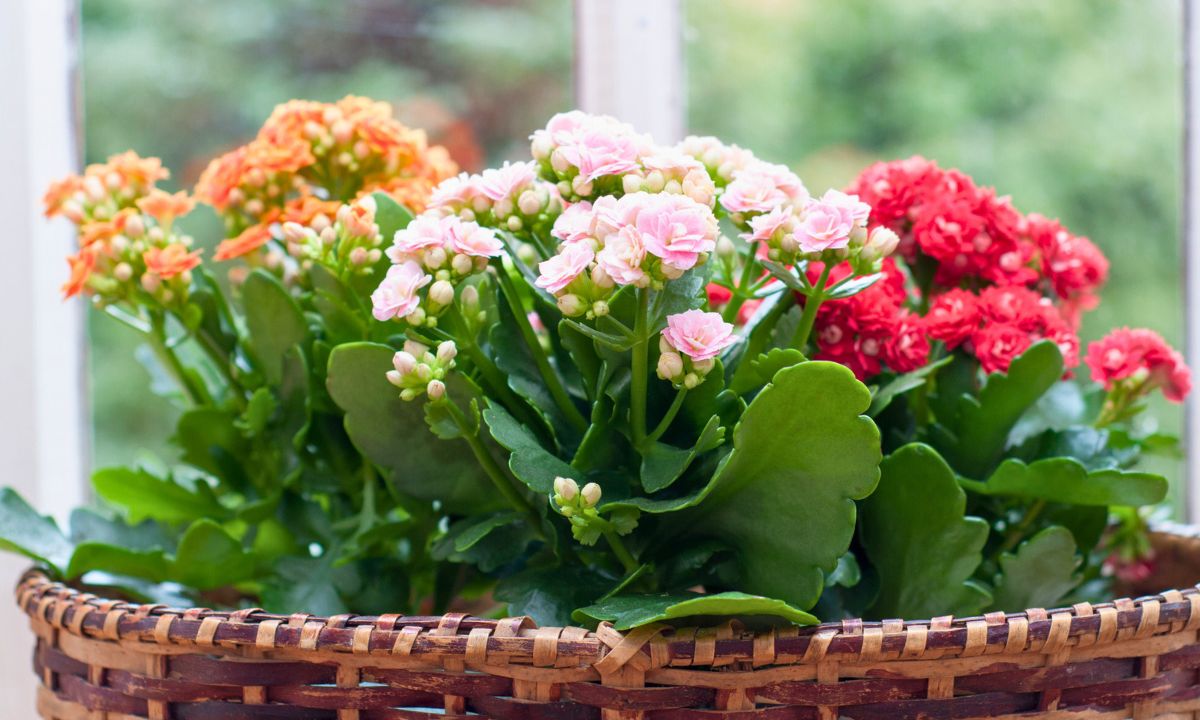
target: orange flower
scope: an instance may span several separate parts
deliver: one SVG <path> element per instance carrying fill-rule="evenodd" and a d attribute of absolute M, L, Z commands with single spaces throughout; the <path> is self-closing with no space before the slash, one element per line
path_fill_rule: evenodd
<path fill-rule="evenodd" d="M 152 216 L 163 226 L 170 225 L 175 218 L 188 214 L 195 207 L 195 201 L 184 192 L 171 194 L 155 188 L 146 196 L 137 200 L 135 205 L 144 212 Z"/>
<path fill-rule="evenodd" d="M 82 188 L 82 178 L 77 175 L 71 175 L 58 181 L 52 182 L 43 198 L 46 217 L 51 217 L 63 213 L 63 204 Z"/>
<path fill-rule="evenodd" d="M 79 238 L 81 247 L 88 248 L 102 243 L 106 243 L 121 231 L 115 218 L 113 221 L 92 221 L 81 226 Z M 124 221 L 122 218 L 122 226 Z"/>
<path fill-rule="evenodd" d="M 96 259 L 95 252 L 88 247 L 84 247 L 74 255 L 67 258 L 70 270 L 69 280 L 61 286 L 64 299 L 76 296 L 83 290 L 95 267 Z"/>
<path fill-rule="evenodd" d="M 250 226 L 236 237 L 222 241 L 218 246 L 214 256 L 217 261 L 223 261 L 243 256 L 265 245 L 271 238 L 270 228 L 266 223 Z"/>
<path fill-rule="evenodd" d="M 170 278 L 188 271 L 200 265 L 200 250 L 189 252 L 186 246 L 181 243 L 173 243 L 161 248 L 155 247 L 143 252 L 143 259 L 149 272 L 153 273 L 164 279 Z"/>
<path fill-rule="evenodd" d="M 323 200 L 313 195 L 305 195 L 288 202 L 283 211 L 282 220 L 286 222 L 293 222 L 306 226 L 310 224 L 317 215 L 324 215 L 331 220 L 335 217 L 340 205 L 339 201 Z"/>
<path fill-rule="evenodd" d="M 316 162 L 309 142 L 298 136 L 281 136 L 270 142 L 263 142 L 260 138 L 249 145 L 250 164 L 265 172 L 272 173 L 295 172 Z"/>
<path fill-rule="evenodd" d="M 159 180 L 167 179 L 170 175 L 169 170 L 163 167 L 160 159 L 155 157 L 143 158 L 131 150 L 123 153 L 110 156 L 104 165 L 94 165 L 89 167 L 86 172 L 93 175 L 93 169 L 105 176 L 111 171 L 120 176 L 122 180 L 129 184 L 141 186 L 151 186 Z"/>
<path fill-rule="evenodd" d="M 197 199 L 210 205 L 220 211 L 228 206 L 230 193 L 240 184 L 247 167 L 248 146 L 242 146 L 212 160 L 201 175 L 194 190 L 194 195 Z"/>

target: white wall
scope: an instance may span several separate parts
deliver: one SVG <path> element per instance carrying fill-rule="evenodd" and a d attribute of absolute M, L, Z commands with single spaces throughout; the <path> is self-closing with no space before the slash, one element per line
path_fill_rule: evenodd
<path fill-rule="evenodd" d="M 35 505 L 62 520 L 83 497 L 85 430 L 83 307 L 79 301 L 63 303 L 56 292 L 66 272 L 64 258 L 74 245 L 73 231 L 65 221 L 48 222 L 40 214 L 40 197 L 47 182 L 77 169 L 75 85 L 72 79 L 77 53 L 77 8 L 75 0 L 0 0 L 0 157 L 0 218 L 4 218 L 0 277 L 0 485 L 12 485 Z M 4 554 L 0 558 L 0 690 L 6 717 L 33 717 L 35 681 L 30 662 L 33 640 L 24 618 L 17 613 L 10 592 L 27 563 Z"/>

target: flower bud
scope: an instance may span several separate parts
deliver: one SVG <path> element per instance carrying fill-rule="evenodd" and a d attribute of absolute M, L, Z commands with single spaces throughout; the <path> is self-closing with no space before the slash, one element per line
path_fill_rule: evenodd
<path fill-rule="evenodd" d="M 693 373 L 688 373 L 684 376 L 683 383 L 684 387 L 690 390 L 698 386 L 701 382 L 701 378 L 696 373 L 692 372 Z"/>
<path fill-rule="evenodd" d="M 557 298 L 557 307 L 563 314 L 569 317 L 574 317 L 584 313 L 583 302 L 579 296 L 568 293 Z"/>
<path fill-rule="evenodd" d="M 412 373 L 416 366 L 416 359 L 414 355 L 407 351 L 399 351 L 394 354 L 393 359 L 393 365 L 396 372 L 402 375 L 406 375 Z"/>
<path fill-rule="evenodd" d="M 517 248 L 517 258 L 527 265 L 532 265 L 538 261 L 538 255 L 536 250 L 530 243 L 520 243 Z"/>
<path fill-rule="evenodd" d="M 349 260 L 352 265 L 357 266 L 362 266 L 368 261 L 368 252 L 366 248 L 360 246 L 352 249 L 349 255 Z"/>
<path fill-rule="evenodd" d="M 588 507 L 595 507 L 601 498 L 602 491 L 599 485 L 593 482 L 589 482 L 581 489 L 580 493 L 585 503 Z"/>
<path fill-rule="evenodd" d="M 125 223 L 124 233 L 132 238 L 140 237 L 145 231 L 145 225 L 141 215 L 131 215 Z"/>
<path fill-rule="evenodd" d="M 591 194 L 594 188 L 592 182 L 587 180 L 581 175 L 577 175 L 571 182 L 571 188 L 578 196 L 587 196 Z"/>
<path fill-rule="evenodd" d="M 525 190 L 519 197 L 517 203 L 518 208 L 523 215 L 530 216 L 536 215 L 542 210 L 542 200 L 534 190 Z"/>
<path fill-rule="evenodd" d="M 404 351 L 414 357 L 414 358 L 421 357 L 429 351 L 429 348 L 425 345 L 415 340 L 410 339 L 405 341 L 403 348 Z"/>
<path fill-rule="evenodd" d="M 613 287 L 615 283 L 611 277 L 602 266 L 597 264 L 592 269 L 590 273 L 591 280 L 596 287 L 603 289 L 609 289 Z"/>
<path fill-rule="evenodd" d="M 592 309 L 593 314 L 597 317 L 603 317 L 608 315 L 610 311 L 610 306 L 606 301 L 598 300 L 593 304 Z"/>
<path fill-rule="evenodd" d="M 534 158 L 538 160 L 543 160 L 549 156 L 554 149 L 553 142 L 547 134 L 543 133 L 539 133 L 534 136 L 531 145 L 531 153 Z"/>
<path fill-rule="evenodd" d="M 894 253 L 900 243 L 900 238 L 895 232 L 888 228 L 880 226 L 876 228 L 871 233 L 867 243 L 863 250 L 864 254 L 870 252 L 870 260 L 884 258 Z"/>
<path fill-rule="evenodd" d="M 157 274 L 148 272 L 141 276 L 141 285 L 147 292 L 153 294 L 161 287 L 161 279 Z"/>
<path fill-rule="evenodd" d="M 644 184 L 644 188 L 651 193 L 656 193 L 661 192 L 665 189 L 666 183 L 664 176 L 660 170 L 654 170 L 647 175 Z"/>
<path fill-rule="evenodd" d="M 426 267 L 431 270 L 440 268 L 445 264 L 447 257 L 445 249 L 441 247 L 435 247 L 425 251 L 424 255 L 424 259 Z"/>
<path fill-rule="evenodd" d="M 570 167 L 570 162 L 562 151 L 556 148 L 550 155 L 550 163 L 555 172 L 561 174 L 565 173 Z"/>
<path fill-rule="evenodd" d="M 427 385 L 426 391 L 430 399 L 436 401 L 444 397 L 446 390 L 445 384 L 440 380 L 431 380 Z"/>
<path fill-rule="evenodd" d="M 622 187 L 625 194 L 631 194 L 636 193 L 642 190 L 643 184 L 642 178 L 640 176 L 633 174 L 629 174 L 622 177 Z"/>
<path fill-rule="evenodd" d="M 712 370 L 715 365 L 715 360 L 711 358 L 703 360 L 697 360 L 693 361 L 692 366 L 697 373 L 702 376 L 707 375 Z"/>
<path fill-rule="evenodd" d="M 722 234 L 716 243 L 715 252 L 718 257 L 725 259 L 733 257 L 736 252 L 736 247 L 730 238 Z"/>
<path fill-rule="evenodd" d="M 437 360 L 444 364 L 449 364 L 457 355 L 457 348 L 455 342 L 448 340 L 439 344 L 437 350 Z"/>
<path fill-rule="evenodd" d="M 438 280 L 430 286 L 428 297 L 434 303 L 441 306 L 446 306 L 451 304 L 454 299 L 454 288 L 452 284 L 444 280 Z"/>
<path fill-rule="evenodd" d="M 413 373 L 415 377 L 424 382 L 432 379 L 433 375 L 433 369 L 427 364 L 423 362 L 416 365 Z"/>
<path fill-rule="evenodd" d="M 405 317 L 405 321 L 411 325 L 416 326 L 421 326 L 425 324 L 426 318 L 426 314 L 424 310 L 420 308 L 418 308 Z"/>
<path fill-rule="evenodd" d="M 464 309 L 470 312 L 477 308 L 479 304 L 480 297 L 478 289 L 473 285 L 466 285 L 460 293 L 460 302 Z"/>
<path fill-rule="evenodd" d="M 460 275 L 465 275 L 470 273 L 474 268 L 474 264 L 470 256 L 462 254 L 456 254 L 451 262 L 453 270 Z"/>
<path fill-rule="evenodd" d="M 860 247 L 866 243 L 867 239 L 867 231 L 865 227 L 860 225 L 856 225 L 849 234 L 848 243 L 850 247 Z"/>
<path fill-rule="evenodd" d="M 382 250 L 377 247 L 372 249 L 368 252 L 367 259 L 368 264 L 372 264 L 373 265 L 379 262 L 383 256 Z"/>
<path fill-rule="evenodd" d="M 407 388 L 402 390 L 400 394 L 401 399 L 405 401 L 411 401 L 415 399 L 419 396 L 419 392 L 415 389 L 411 388 Z"/>
<path fill-rule="evenodd" d="M 127 263 L 121 262 L 113 269 L 113 277 L 122 282 L 128 281 L 133 276 L 133 268 Z"/>
<path fill-rule="evenodd" d="M 675 352 L 663 352 L 660 356 L 656 367 L 658 378 L 665 380 L 672 380 L 683 374 L 683 361 L 681 356 Z"/>
<path fill-rule="evenodd" d="M 553 487 L 556 494 L 567 501 L 573 500 L 579 493 L 579 485 L 572 479 L 559 476 L 554 479 Z"/>

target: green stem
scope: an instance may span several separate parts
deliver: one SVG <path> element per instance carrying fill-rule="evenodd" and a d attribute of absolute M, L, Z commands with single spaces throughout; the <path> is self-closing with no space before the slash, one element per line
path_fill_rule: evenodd
<path fill-rule="evenodd" d="M 459 350 L 465 353 L 479 372 L 484 381 L 502 405 L 522 423 L 541 435 L 544 429 L 544 424 L 531 409 L 529 404 L 516 395 L 508 385 L 506 377 L 488 356 L 487 357 L 475 343 L 459 340 Z"/>
<path fill-rule="evenodd" d="M 733 296 L 722 312 L 723 319 L 727 322 L 734 322 L 742 305 L 752 296 L 754 290 L 746 291 L 753 277 L 753 269 L 758 266 L 754 256 L 756 243 L 751 243 L 745 260 L 740 279 L 732 289 Z"/>
<path fill-rule="evenodd" d="M 811 294 L 807 296 L 802 315 L 791 344 L 793 348 L 804 351 L 816 319 L 817 312 L 824 299 L 824 293 L 832 268 L 832 263 L 826 263 L 819 278 Z"/>
<path fill-rule="evenodd" d="M 205 387 L 189 375 L 174 349 L 167 340 L 166 325 L 166 317 L 160 312 L 153 310 L 150 314 L 150 331 L 148 335 L 151 341 L 151 345 L 159 358 L 172 374 L 192 404 L 200 406 L 212 404 L 212 399 Z"/>
<path fill-rule="evenodd" d="M 1046 501 L 1040 498 L 1032 505 L 1028 507 L 1020 522 L 1009 531 L 1001 547 L 1001 552 L 1006 552 L 1010 551 L 1018 545 L 1021 539 L 1046 506 Z"/>
<path fill-rule="evenodd" d="M 572 401 L 556 371 L 550 364 L 549 359 L 529 321 L 511 278 L 503 267 L 498 267 L 497 272 L 503 293 L 514 315 L 522 336 L 555 403 L 575 429 L 581 433 L 587 431 L 588 423 Z"/>
<path fill-rule="evenodd" d="M 364 462 L 363 469 L 363 502 L 359 520 L 358 533 L 364 533 L 369 530 L 376 515 L 376 479 L 374 471 L 369 462 Z"/>
<path fill-rule="evenodd" d="M 625 546 L 621 538 L 608 522 L 604 521 L 607 526 L 601 531 L 604 537 L 612 549 L 617 558 L 622 565 L 626 573 L 632 573 L 636 572 L 639 566 L 636 560 Z"/>
<path fill-rule="evenodd" d="M 453 401 L 444 400 L 446 407 L 485 473 L 499 492 L 513 509 L 525 515 L 530 523 L 530 527 L 541 536 L 541 518 L 525 497 L 519 492 L 479 438 L 477 428 L 472 428 L 462 411 Z"/>
<path fill-rule="evenodd" d="M 681 407 L 687 393 L 687 387 L 681 387 L 678 391 L 671 405 L 657 426 L 645 439 L 644 445 L 648 446 L 659 439 L 670 426 Z"/>
<path fill-rule="evenodd" d="M 631 372 L 630 420 L 633 444 L 637 447 L 641 447 L 646 437 L 646 415 L 648 372 L 648 320 L 649 290 L 640 287 L 637 291 L 638 307 L 635 319 L 634 342 L 632 347 Z"/>

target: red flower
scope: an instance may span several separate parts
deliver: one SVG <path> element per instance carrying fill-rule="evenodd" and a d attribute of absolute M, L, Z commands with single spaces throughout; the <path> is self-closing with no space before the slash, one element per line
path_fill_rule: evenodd
<path fill-rule="evenodd" d="M 890 336 L 884 347 L 885 361 L 890 369 L 898 373 L 911 372 L 925 365 L 928 360 L 930 346 L 919 317 L 910 312 L 901 310 L 898 315 Z"/>
<path fill-rule="evenodd" d="M 954 349 L 968 339 L 977 329 L 981 318 L 978 299 L 975 295 L 965 290 L 952 289 L 936 297 L 933 301 L 928 312 L 923 319 L 925 330 L 931 338 L 942 341 L 948 349 Z"/>
<path fill-rule="evenodd" d="M 972 341 L 974 353 L 986 373 L 1005 372 L 1013 360 L 1030 347 L 1033 339 L 1029 333 L 1014 325 L 993 322 L 974 334 Z"/>
<path fill-rule="evenodd" d="M 1160 335 L 1148 329 L 1121 328 L 1113 331 L 1100 340 L 1089 344 L 1085 361 L 1089 368 L 1093 380 L 1104 385 L 1110 391 L 1116 383 L 1132 378 L 1144 380 L 1146 391 L 1161 388 L 1165 397 L 1172 402 L 1182 402 L 1191 389 L 1190 372 L 1181 354 L 1166 343 Z"/>

